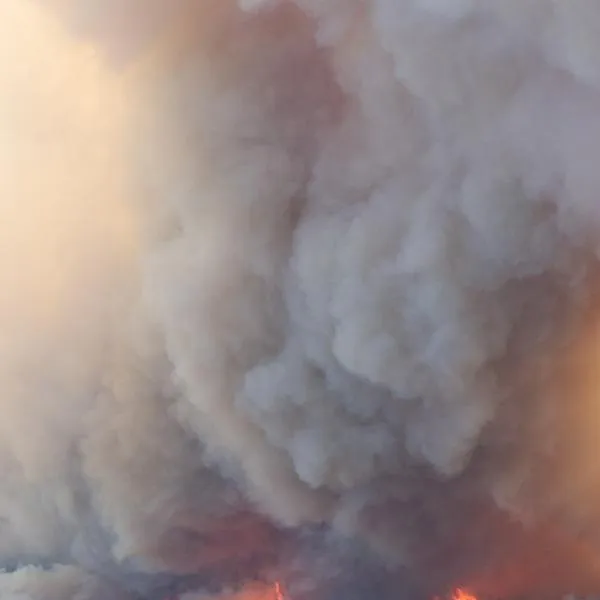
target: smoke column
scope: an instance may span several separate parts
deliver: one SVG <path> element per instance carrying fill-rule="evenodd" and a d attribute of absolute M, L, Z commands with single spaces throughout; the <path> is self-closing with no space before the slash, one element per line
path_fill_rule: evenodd
<path fill-rule="evenodd" d="M 0 404 L 0 562 L 11 571 L 0 576 L 0 598 L 111 598 L 159 585 L 163 578 L 257 568 L 285 555 L 286 539 L 307 528 L 321 527 L 340 544 L 363 543 L 378 565 L 410 572 L 437 592 L 465 579 L 506 596 L 555 576 L 598 585 L 600 469 L 596 435 L 600 424 L 598 286 L 600 223 L 600 8 L 590 0 L 272 0 L 20 0 L 4 0 L 1 8 L 0 121 Z M 531 565 L 556 552 L 553 575 L 516 574 L 499 584 L 494 573 L 518 549 Z"/>

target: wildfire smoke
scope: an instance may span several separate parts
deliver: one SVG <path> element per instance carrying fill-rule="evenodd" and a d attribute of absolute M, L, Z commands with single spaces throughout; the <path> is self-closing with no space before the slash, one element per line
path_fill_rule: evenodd
<path fill-rule="evenodd" d="M 600 554 L 598 350 L 600 219 L 600 5 L 589 0 L 271 0 L 3 0 L 0 118 L 0 382 L 2 386 L 0 433 L 0 560 L 11 572 L 0 574 L 0 596 L 57 597 L 95 596 L 164 590 L 168 578 L 258 579 L 290 557 L 296 539 L 317 528 L 339 555 L 354 547 L 391 574 L 408 573 L 433 595 L 463 583 L 480 598 L 485 588 L 507 595 L 526 589 L 598 586 L 596 556 Z M 531 569 L 514 568 L 514 556 L 530 556 Z"/>

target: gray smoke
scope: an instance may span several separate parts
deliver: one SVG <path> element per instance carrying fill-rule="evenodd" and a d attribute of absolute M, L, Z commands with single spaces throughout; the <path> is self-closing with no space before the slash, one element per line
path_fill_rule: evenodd
<path fill-rule="evenodd" d="M 600 8 L 591 0 L 272 0 L 47 0 L 35 3 L 5 0 L 2 8 L 0 135 L 0 339 L 2 395 L 0 517 L 0 560 L 7 565 L 58 563 L 68 571 L 18 570 L 0 580 L 0 597 L 19 592 L 37 600 L 36 581 L 74 575 L 60 598 L 81 598 L 73 590 L 94 571 L 93 586 L 172 576 L 274 568 L 299 532 L 316 525 L 371 549 L 380 568 L 404 579 L 407 572 L 437 592 L 457 583 L 504 595 L 549 587 L 598 586 L 600 467 L 597 462 L 598 396 L 598 242 L 600 230 Z"/>

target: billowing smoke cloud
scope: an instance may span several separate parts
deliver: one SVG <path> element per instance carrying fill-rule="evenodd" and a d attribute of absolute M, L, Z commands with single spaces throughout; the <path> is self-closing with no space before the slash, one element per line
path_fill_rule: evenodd
<path fill-rule="evenodd" d="M 2 368 L 0 556 L 7 564 L 72 563 L 110 580 L 186 575 L 267 563 L 287 544 L 281 530 L 320 525 L 368 544 L 386 565 L 422 574 L 436 591 L 466 579 L 489 591 L 509 594 L 537 583 L 510 564 L 500 586 L 497 572 L 518 548 L 533 574 L 540 559 L 540 579 L 571 577 L 595 586 L 600 468 L 597 463 L 598 387 L 597 255 L 600 226 L 600 9 L 591 1 L 436 0 L 47 0 L 62 24 L 37 6 L 5 0 L 2 73 L 0 317 Z M 58 598 L 75 596 L 88 574 L 67 567 L 50 571 L 20 570 L 0 580 L 0 592 L 35 595 L 38 575 L 67 588 Z M 95 578 L 89 596 L 102 597 L 104 582 Z"/>

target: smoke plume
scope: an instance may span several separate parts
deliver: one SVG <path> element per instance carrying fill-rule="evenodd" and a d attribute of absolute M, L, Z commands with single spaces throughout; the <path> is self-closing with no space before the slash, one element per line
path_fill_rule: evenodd
<path fill-rule="evenodd" d="M 11 571 L 0 576 L 0 597 L 59 600 L 107 597 L 164 588 L 173 577 L 233 579 L 277 566 L 307 529 L 322 528 L 340 546 L 360 544 L 363 558 L 392 573 L 409 573 L 434 593 L 463 582 L 501 595 L 578 585 L 600 589 L 600 468 L 598 454 L 600 337 L 598 306 L 600 211 L 600 7 L 590 0 L 271 0 L 5 0 L 1 6 L 0 117 L 0 380 L 2 387 L 0 434 L 0 563 Z"/>

